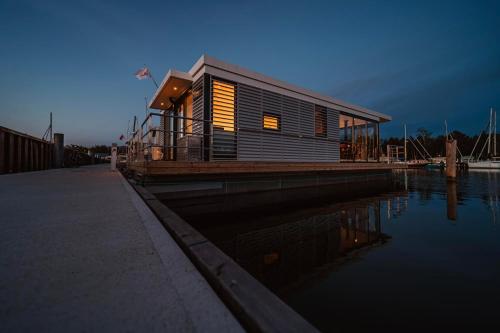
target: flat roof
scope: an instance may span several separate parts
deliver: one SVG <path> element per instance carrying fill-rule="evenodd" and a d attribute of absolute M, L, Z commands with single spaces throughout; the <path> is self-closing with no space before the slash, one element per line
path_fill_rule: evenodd
<path fill-rule="evenodd" d="M 205 54 L 203 54 L 188 72 L 182 74 L 189 74 L 194 82 L 205 73 L 209 74 L 232 81 L 241 83 L 282 94 L 291 97 L 307 101 L 346 113 L 379 121 L 384 122 L 392 120 L 391 116 L 381 113 L 328 96 L 320 94 L 310 90 L 246 69 L 237 65 L 227 63 Z M 150 104 L 153 105 L 159 93 L 167 79 L 167 75 Z"/>
<path fill-rule="evenodd" d="M 169 109 L 172 104 L 170 98 L 176 99 L 182 95 L 186 90 L 190 88 L 193 80 L 191 75 L 187 73 L 171 69 L 167 73 L 164 78 L 154 95 L 149 104 L 149 108 L 158 109 Z"/>

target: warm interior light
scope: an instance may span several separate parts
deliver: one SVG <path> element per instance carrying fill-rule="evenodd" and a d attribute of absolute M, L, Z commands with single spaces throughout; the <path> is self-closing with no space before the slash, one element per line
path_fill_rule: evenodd
<path fill-rule="evenodd" d="M 214 127 L 219 127 L 226 131 L 233 132 L 235 128 L 234 124 L 235 110 L 235 88 L 233 85 L 225 83 L 218 81 L 213 81 L 212 107 L 213 117 L 213 123 Z"/>
<path fill-rule="evenodd" d="M 268 115 L 264 115 L 263 118 L 263 127 L 266 129 L 271 129 L 278 130 L 279 128 L 279 121 L 277 116 Z"/>
<path fill-rule="evenodd" d="M 178 88 L 174 86 L 173 89 L 175 91 L 177 91 Z"/>
<path fill-rule="evenodd" d="M 164 102 L 161 102 L 160 105 L 163 106 L 164 104 Z"/>

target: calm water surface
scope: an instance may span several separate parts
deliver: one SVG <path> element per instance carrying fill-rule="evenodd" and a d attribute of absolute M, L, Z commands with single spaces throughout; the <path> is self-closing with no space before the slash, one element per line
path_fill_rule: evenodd
<path fill-rule="evenodd" d="M 456 183 L 449 183 L 439 171 L 409 171 L 394 173 L 394 182 L 378 185 L 368 191 L 354 189 L 348 201 L 335 197 L 334 192 L 316 193 L 296 193 L 290 203 L 273 203 L 270 194 L 241 197 L 247 208 L 235 208 L 238 198 L 215 200 L 194 206 L 171 203 L 178 212 L 224 251 L 321 331 L 342 332 L 365 329 L 377 329 L 386 331 L 443 330 L 498 326 L 500 319 L 500 172 L 470 172 L 460 176 Z"/>

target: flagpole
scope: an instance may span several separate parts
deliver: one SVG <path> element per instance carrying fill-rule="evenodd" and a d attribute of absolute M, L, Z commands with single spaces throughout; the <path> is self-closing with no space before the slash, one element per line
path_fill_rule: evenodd
<path fill-rule="evenodd" d="M 157 89 L 159 88 L 159 87 L 156 81 L 152 75 L 151 70 L 145 65 L 147 64 L 144 64 L 145 68 L 149 69 L 148 70 L 148 74 L 150 78 L 151 78 Z"/>

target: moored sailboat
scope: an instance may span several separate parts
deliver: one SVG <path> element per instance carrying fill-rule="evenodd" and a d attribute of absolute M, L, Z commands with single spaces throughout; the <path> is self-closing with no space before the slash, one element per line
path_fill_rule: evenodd
<path fill-rule="evenodd" d="M 489 169 L 500 170 L 500 158 L 497 154 L 496 122 L 496 112 L 491 107 L 490 112 L 490 118 L 488 124 L 488 136 L 478 156 L 477 160 L 474 160 L 474 152 L 481 138 L 482 133 L 478 138 L 471 154 L 467 161 L 469 169 Z M 483 156 L 483 152 L 487 146 L 486 159 L 479 159 Z"/>

